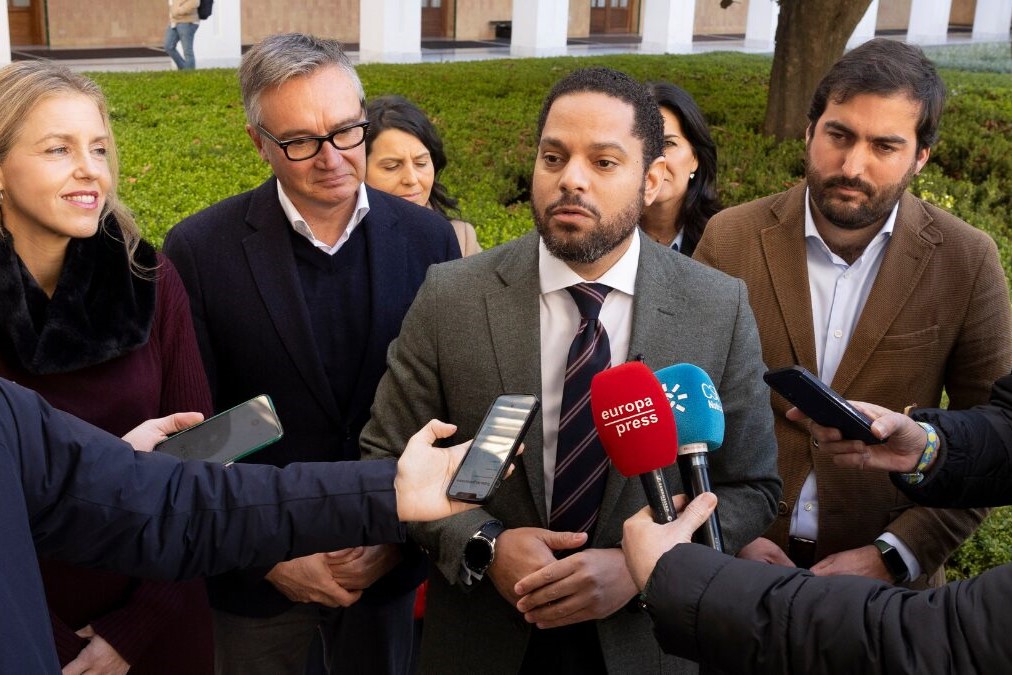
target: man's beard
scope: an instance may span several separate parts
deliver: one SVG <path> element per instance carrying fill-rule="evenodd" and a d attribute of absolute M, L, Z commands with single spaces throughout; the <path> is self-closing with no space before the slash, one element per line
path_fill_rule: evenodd
<path fill-rule="evenodd" d="M 531 207 L 537 230 L 551 255 L 567 263 L 586 264 L 594 263 L 612 251 L 630 236 L 638 225 L 644 206 L 644 197 L 641 189 L 637 194 L 637 199 L 620 212 L 607 221 L 603 221 L 598 209 L 582 201 L 579 196 L 565 194 L 546 208 L 540 210 L 532 197 Z M 566 226 L 559 226 L 554 230 L 549 227 L 550 214 L 556 207 L 571 206 L 578 207 L 592 214 L 596 220 L 595 226 L 581 236 L 577 236 L 574 230 Z M 567 232 L 573 236 L 566 237 Z"/>
<path fill-rule="evenodd" d="M 912 163 L 909 169 L 898 183 L 881 187 L 877 190 L 872 186 L 859 178 L 847 178 L 843 176 L 836 176 L 826 179 L 812 167 L 810 159 L 806 151 L 806 176 L 812 200 L 819 211 L 831 224 L 846 230 L 859 230 L 873 225 L 882 223 L 892 210 L 908 186 L 916 169 L 916 161 Z M 867 196 L 868 200 L 864 203 L 844 202 L 830 197 L 827 193 L 832 187 L 842 187 L 859 190 Z"/>

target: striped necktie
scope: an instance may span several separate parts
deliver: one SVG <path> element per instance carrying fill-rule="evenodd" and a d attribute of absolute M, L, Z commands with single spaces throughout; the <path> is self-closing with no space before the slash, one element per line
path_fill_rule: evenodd
<path fill-rule="evenodd" d="M 590 385 L 594 375 L 610 366 L 610 346 L 608 336 L 598 317 L 605 298 L 612 288 L 601 284 L 580 283 L 567 288 L 577 305 L 581 316 L 579 328 L 570 348 L 566 368 L 560 417 L 550 525 L 556 531 L 591 531 L 595 523 L 606 483 L 608 461 L 594 427 L 590 404 Z"/>

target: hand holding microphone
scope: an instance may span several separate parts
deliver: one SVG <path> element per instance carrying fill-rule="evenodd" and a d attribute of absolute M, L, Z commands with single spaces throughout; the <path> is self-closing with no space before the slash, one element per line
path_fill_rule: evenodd
<path fill-rule="evenodd" d="M 700 526 L 705 524 L 717 505 L 717 497 L 711 493 L 703 493 L 679 511 L 678 521 L 667 524 L 658 524 L 654 522 L 647 507 L 626 520 L 623 527 L 623 543 L 622 548 L 630 574 L 639 590 L 643 590 L 660 557 L 676 545 L 691 542 L 694 533 Z M 678 498 L 684 506 L 686 498 L 680 494 Z"/>
<path fill-rule="evenodd" d="M 691 499 L 712 490 L 708 467 L 708 454 L 722 445 L 724 433 L 724 414 L 718 392 L 710 377 L 700 367 L 690 364 L 678 364 L 660 370 L 655 373 L 670 403 L 679 431 L 678 463 L 683 483 Z M 698 542 L 722 552 L 724 547 L 718 514 L 714 510 L 696 536 Z"/>
<path fill-rule="evenodd" d="M 615 468 L 625 477 L 639 475 L 656 522 L 665 524 L 676 518 L 670 490 L 661 469 L 674 463 L 677 455 L 678 441 L 674 418 L 659 382 L 650 370 L 641 362 L 633 361 L 602 371 L 594 376 L 591 385 L 591 405 L 594 421 L 601 443 Z"/>

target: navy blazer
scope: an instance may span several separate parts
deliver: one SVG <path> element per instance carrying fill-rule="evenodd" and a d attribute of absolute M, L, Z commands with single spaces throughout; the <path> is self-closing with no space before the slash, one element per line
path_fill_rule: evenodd
<path fill-rule="evenodd" d="M 179 272 L 188 291 L 198 341 L 217 410 L 221 411 L 264 392 L 272 397 L 284 430 L 284 439 L 250 457 L 250 461 L 282 466 L 295 461 L 358 460 L 358 436 L 366 422 L 378 382 L 385 371 L 387 346 L 398 335 L 402 321 L 430 265 L 460 257 L 459 246 L 450 223 L 436 212 L 366 187 L 371 210 L 360 225 L 366 238 L 372 303 L 362 311 L 368 312 L 370 324 L 367 351 L 350 408 L 342 411 L 335 399 L 319 357 L 293 254 L 291 226 L 278 201 L 276 177 L 254 189 L 224 200 L 180 222 L 167 234 L 164 250 Z M 217 582 L 211 585 L 213 606 L 247 616 L 273 616 L 292 604 L 260 575 L 250 574 L 243 584 L 234 577 L 228 592 Z M 412 581 L 397 585 L 406 591 Z"/>

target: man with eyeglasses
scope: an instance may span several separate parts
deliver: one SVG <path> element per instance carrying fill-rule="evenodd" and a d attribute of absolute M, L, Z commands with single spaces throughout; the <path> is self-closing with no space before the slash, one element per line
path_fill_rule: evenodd
<path fill-rule="evenodd" d="M 435 212 L 365 187 L 364 94 L 358 75 L 337 42 L 300 34 L 271 35 L 244 55 L 239 76 L 250 139 L 275 175 L 254 190 L 228 198 L 180 222 L 168 235 L 164 249 L 179 270 L 186 286 L 216 409 L 223 410 L 263 392 L 272 395 L 285 430 L 285 439 L 253 456 L 254 461 L 282 466 L 295 461 L 359 459 L 358 440 L 385 365 L 385 353 L 430 264 L 460 257 L 452 227 Z M 414 589 L 423 576 L 420 552 L 391 545 L 350 549 L 296 559 L 270 568 L 215 577 L 208 585 L 215 618 L 216 672 L 248 675 L 314 672 L 338 667 L 345 672 L 402 673 L 410 670 Z"/>

